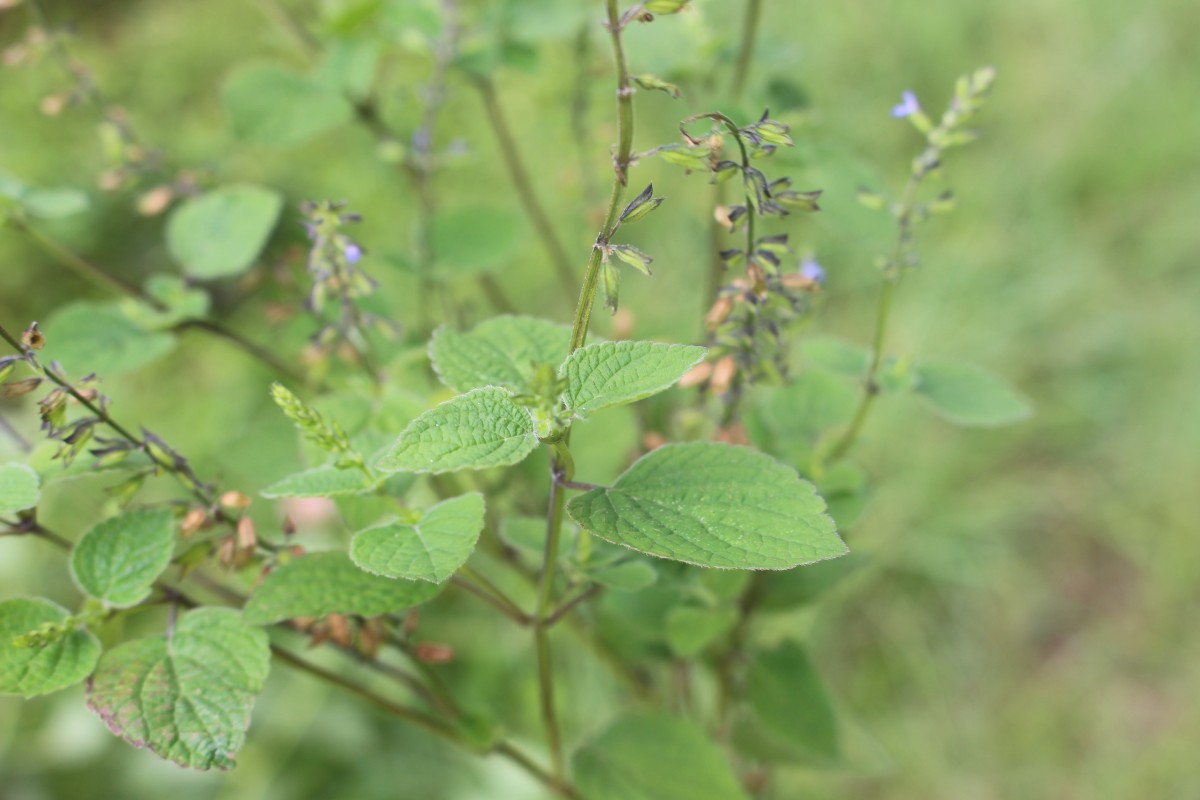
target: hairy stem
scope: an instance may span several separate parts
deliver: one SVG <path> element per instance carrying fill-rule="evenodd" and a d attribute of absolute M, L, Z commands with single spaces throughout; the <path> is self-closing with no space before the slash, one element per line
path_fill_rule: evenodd
<path fill-rule="evenodd" d="M 544 207 L 536 195 L 529 173 L 524 164 L 501 105 L 494 83 L 487 77 L 481 77 L 474 81 L 483 101 L 489 123 L 498 142 L 503 160 L 508 170 L 519 200 L 552 262 L 555 272 L 569 299 L 574 297 L 575 278 L 568 256 Z"/>
<path fill-rule="evenodd" d="M 616 0 L 606 0 L 606 26 L 609 31 L 617 77 L 618 147 L 613 157 L 614 177 L 607 212 L 587 265 L 573 323 L 570 353 L 585 345 L 597 293 L 599 276 L 603 258 L 603 247 L 612 236 L 621 208 L 621 200 L 628 177 L 628 169 L 631 163 L 634 122 L 632 99 L 633 89 L 623 45 L 621 18 Z"/>

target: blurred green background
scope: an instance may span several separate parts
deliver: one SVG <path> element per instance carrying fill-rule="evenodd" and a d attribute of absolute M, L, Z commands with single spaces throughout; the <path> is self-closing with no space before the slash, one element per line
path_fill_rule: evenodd
<path fill-rule="evenodd" d="M 871 260 L 889 245 L 889 227 L 853 202 L 857 185 L 899 190 L 920 139 L 887 112 L 907 87 L 940 109 L 957 75 L 990 62 L 1000 71 L 995 93 L 979 122 L 985 140 L 948 158 L 947 181 L 959 194 L 959 210 L 920 229 L 923 265 L 902 283 L 891 352 L 974 361 L 1011 378 L 1037 405 L 1032 421 L 997 431 L 954 430 L 904 398 L 880 405 L 859 451 L 876 487 L 868 511 L 845 535 L 871 561 L 814 610 L 778 622 L 811 627 L 809 642 L 848 725 L 851 757 L 844 769 L 787 773 L 779 798 L 1191 798 L 1200 774 L 1200 642 L 1193 619 L 1200 597 L 1200 546 L 1194 514 L 1200 451 L 1195 395 L 1200 386 L 1200 105 L 1196 101 L 1200 6 L 1187 1 L 1021 0 L 1001 4 L 942 0 L 827 3 L 767 0 L 747 90 L 735 103 L 728 92 L 742 3 L 696 0 L 692 12 L 632 29 L 627 41 L 632 68 L 679 82 L 685 95 L 638 94 L 638 150 L 675 140 L 678 118 L 717 108 L 755 116 L 766 106 L 792 124 L 797 146 L 769 165 L 825 192 L 822 213 L 777 227 L 819 258 L 829 277 L 813 329 L 867 342 L 878 277 Z M 366 218 L 354 234 L 372 253 L 363 264 L 381 282 L 383 305 L 402 324 L 415 319 L 420 301 L 410 269 L 417 206 L 410 182 L 382 162 L 371 134 L 349 123 L 293 148 L 258 147 L 235 139 L 220 99 L 221 86 L 238 66 L 259 61 L 304 65 L 290 37 L 256 1 L 157 2 L 49 2 L 52 19 L 78 26 L 71 48 L 138 131 L 177 164 L 205 168 L 219 181 L 253 181 L 284 191 L 289 205 L 266 260 L 282 260 L 303 239 L 294 209 L 303 198 L 343 198 Z M 81 688 L 32 702 L 0 698 L 0 796 L 7 800 L 54 798 L 537 798 L 539 794 L 504 765 L 471 761 L 279 667 L 259 705 L 238 769 L 228 774 L 190 774 L 121 745 L 83 706 Z M 608 185 L 612 79 L 603 32 L 593 24 L 581 66 L 577 30 L 602 4 L 598 3 L 461 3 L 469 41 L 484 41 L 501 26 L 525 47 L 520 63 L 495 70 L 501 101 L 561 238 L 581 268 L 597 225 L 589 185 Z M 264 391 L 272 373 L 194 332 L 168 358 L 104 384 L 119 418 L 143 423 L 190 455 L 201 472 L 251 493 L 293 469 L 296 443 Z M 31 185 L 81 187 L 92 200 L 87 213 L 41 227 L 82 254 L 133 281 L 174 269 L 163 243 L 163 217 L 135 214 L 136 193 L 98 190 L 103 161 L 92 111 L 78 106 L 47 117 L 38 104 L 69 84 L 51 61 L 0 70 L 0 169 Z M 653 160 L 637 166 L 632 184 L 653 183 L 669 200 L 631 239 L 657 257 L 652 281 L 627 276 L 621 297 L 639 336 L 693 341 L 700 333 L 712 194 L 702 179 Z M 436 139 L 465 145 L 433 183 L 440 207 L 517 207 L 475 89 L 453 73 Z M 363 6 L 388 7 L 383 114 L 401 132 L 417 127 L 434 3 L 349 1 L 287 4 L 316 29 Z M 17 232 L 0 228 L 0 322 L 13 331 L 75 299 L 113 297 L 61 268 Z M 525 641 L 495 642 L 485 621 L 467 618 L 443 631 L 494 668 L 471 691 L 481 699 L 506 695 L 517 720 L 534 708 Z M 571 316 L 540 244 L 529 234 L 493 277 L 520 310 L 565 321 Z M 36 593 L 75 603 L 60 555 L 27 541 L 5 540 L 0 550 L 2 596 Z M 302 339 L 271 320 L 252 278 L 213 285 L 217 316 L 295 359 Z M 46 514 L 55 527 L 77 536 L 103 501 L 101 487 L 88 478 L 49 488 Z M 466 322 L 492 313 L 473 280 L 453 280 L 446 296 Z M 31 15 L 21 5 L 0 12 L 0 40 L 8 47 L 24 37 Z M 581 68 L 587 79 L 587 137 L 575 142 L 570 111 Z M 586 734 L 608 695 L 576 699 L 570 730 Z M 30 404 L 4 403 L 0 413 L 36 436 Z M 583 661 L 572 667 L 574 685 L 588 685 Z M 16 453 L 0 436 L 0 458 Z"/>

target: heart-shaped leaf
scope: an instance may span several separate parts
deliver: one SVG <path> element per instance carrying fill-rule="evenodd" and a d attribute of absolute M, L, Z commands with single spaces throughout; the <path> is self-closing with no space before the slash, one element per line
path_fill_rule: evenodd
<path fill-rule="evenodd" d="M 262 690 L 270 665 L 269 641 L 264 631 L 246 624 L 239 613 L 231 609 L 199 608 L 180 617 L 172 635 L 129 641 L 105 653 L 88 684 L 88 705 L 114 733 L 136 747 L 145 747 L 163 758 L 192 769 L 231 768 L 244 739 L 256 695 Z"/>

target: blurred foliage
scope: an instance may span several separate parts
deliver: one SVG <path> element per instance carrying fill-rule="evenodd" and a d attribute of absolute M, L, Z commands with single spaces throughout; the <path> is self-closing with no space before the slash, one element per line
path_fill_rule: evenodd
<path fill-rule="evenodd" d="M 981 362 L 1010 377 L 1035 401 L 1036 415 L 1018 428 L 960 433 L 903 399 L 879 407 L 861 451 L 880 487 L 846 536 L 859 559 L 818 606 L 774 614 L 763 633 L 783 640 L 801 630 L 846 719 L 837 770 L 787 770 L 774 796 L 820 798 L 1179 797 L 1195 782 L 1194 744 L 1200 737 L 1200 650 L 1188 610 L 1198 602 L 1193 500 L 1200 463 L 1200 425 L 1190 412 L 1200 379 L 1196 216 L 1200 211 L 1200 116 L 1195 94 L 1200 8 L 1183 0 L 1017 0 L 1011 3 L 913 2 L 827 4 L 766 1 L 758 49 L 741 102 L 726 99 L 740 19 L 740 4 L 701 0 L 675 24 L 634 27 L 627 38 L 633 67 L 679 86 L 681 100 L 659 91 L 640 94 L 636 150 L 675 140 L 678 118 L 714 107 L 750 119 L 764 106 L 792 125 L 797 147 L 776 157 L 801 183 L 823 188 L 822 212 L 801 225 L 799 248 L 817 253 L 827 272 L 821 328 L 856 342 L 866 341 L 877 277 L 871 261 L 890 231 L 854 198 L 859 185 L 889 186 L 916 147 L 911 129 L 886 115 L 903 88 L 943 99 L 948 79 L 982 62 L 1000 70 L 983 144 L 956 157 L 957 215 L 922 230 L 924 261 L 898 294 L 892 352 Z M 361 40 L 377 34 L 395 43 L 382 66 L 393 88 L 378 111 L 401 132 L 418 131 L 435 4 L 395 0 L 286 3 L 345 45 L 312 60 L 270 2 L 63 2 L 47 3 L 54 18 L 77 26 L 70 48 L 141 137 L 166 158 L 137 190 L 97 188 L 111 161 L 93 109 L 56 101 L 71 83 L 50 60 L 0 71 L 0 169 L 29 186 L 82 191 L 87 212 L 55 219 L 75 196 L 44 196 L 42 228 L 133 284 L 175 267 L 165 218 L 146 195 L 164 180 L 261 184 L 287 199 L 259 270 L 211 285 L 215 316 L 296 358 L 311 330 L 276 307 L 304 299 L 288 267 L 304 238 L 296 208 L 306 198 L 344 198 L 364 216 L 354 235 L 367 249 L 377 306 L 402 324 L 432 315 L 472 323 L 492 313 L 485 287 L 469 280 L 449 282 L 431 301 L 417 274 L 419 194 L 402 172 L 380 166 L 409 158 L 410 141 L 381 141 L 332 101 L 326 114 L 271 131 L 239 97 L 249 84 L 271 84 L 279 99 L 363 88 Z M 29 703 L 0 698 L 0 770 L 5 798 L 393 797 L 534 799 L 540 793 L 507 764 L 473 761 L 280 667 L 255 709 L 253 733 L 232 774 L 187 773 L 123 746 L 83 706 L 80 689 Z M 474 30 L 511 36 L 466 35 L 467 67 L 491 76 L 561 241 L 581 267 L 597 227 L 595 187 L 608 179 L 613 130 L 608 57 L 592 3 L 464 2 Z M 253 494 L 295 470 L 297 441 L 268 398 L 271 370 L 187 331 L 167 357 L 147 364 L 112 344 L 104 389 L 122 418 L 143 421 L 224 484 Z M 517 309 L 567 320 L 551 259 L 528 234 L 479 255 L 456 215 L 487 210 L 486 225 L 505 229 L 515 196 L 471 81 L 451 75 L 436 140 L 460 142 L 432 181 L 440 201 L 435 235 L 461 252 L 463 272 L 485 270 Z M 668 201 L 633 240 L 656 257 L 654 280 L 627 280 L 619 320 L 642 338 L 699 336 L 705 303 L 696 270 L 707 263 L 712 195 L 698 177 L 650 160 L 636 168 Z M 527 638 L 496 639 L 493 619 L 460 602 L 433 624 L 478 670 L 447 666 L 469 704 L 498 708 L 523 737 L 537 734 Z M 109 313 L 114 295 L 66 271 L 24 236 L 0 229 L 0 320 L 13 324 Z M 75 597 L 57 554 L 25 539 L 4 540 L 0 577 L 7 598 L 37 592 L 67 604 Z M 611 713 L 611 679 L 586 654 L 561 646 L 562 668 L 573 686 L 595 688 L 564 705 L 569 736 L 596 731 Z M 44 488 L 44 519 L 55 528 L 82 532 L 105 499 L 102 480 L 84 476 Z M 673 599 L 623 617 L 624 594 L 610 593 L 602 603 L 627 652 L 652 647 Z M 578 451 L 593 445 L 614 476 L 637 432 L 620 409 L 578 428 Z M 0 9 L 0 43 L 11 48 L 26 36 L 29 8 Z M 781 590 L 806 598 L 819 574 L 779 576 Z M 369 35 L 358 26 L 380 5 L 387 25 Z M 261 529 L 279 525 L 267 503 L 256 504 Z M 29 406 L 19 406 L 21 430 L 36 429 Z M 587 109 L 583 128 L 573 125 L 572 105 Z"/>

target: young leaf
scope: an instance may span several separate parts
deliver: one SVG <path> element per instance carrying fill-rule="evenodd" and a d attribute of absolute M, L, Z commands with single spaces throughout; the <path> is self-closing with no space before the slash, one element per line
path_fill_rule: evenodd
<path fill-rule="evenodd" d="M 713 443 L 689 443 L 663 446 L 638 459 L 610 488 L 595 489 L 572 499 L 567 507 L 572 518 L 599 538 L 651 555 L 706 567 L 745 569 L 785 569 L 843 555 L 847 551 L 814 488 L 791 468 L 762 453 L 747 448 Z"/>
<path fill-rule="evenodd" d="M 658 579 L 658 574 L 654 567 L 644 560 L 636 559 L 617 564 L 598 568 L 588 574 L 593 581 L 613 590 L 624 592 L 638 592 L 656 583 Z"/>
<path fill-rule="evenodd" d="M 259 493 L 265 498 L 300 498 L 331 497 L 358 494 L 371 488 L 371 484 L 362 472 L 356 469 L 343 469 L 333 466 L 323 466 L 286 476 Z"/>
<path fill-rule="evenodd" d="M 938 415 L 958 425 L 988 427 L 1010 424 L 1027 418 L 1033 413 L 1029 402 L 1000 377 L 974 366 L 942 363 L 921 365 L 916 370 L 916 391 Z"/>
<path fill-rule="evenodd" d="M 781 387 L 766 387 L 756 392 L 745 416 L 747 429 L 752 441 L 766 451 L 797 464 L 806 464 L 811 460 L 812 452 L 823 435 L 850 421 L 859 398 L 859 390 L 841 377 L 819 370 L 811 370 L 799 374 L 792 383 Z"/>
<path fill-rule="evenodd" d="M 0 464 L 0 514 L 8 514 L 35 507 L 40 499 L 39 477 L 35 470 L 25 464 L 17 463 Z"/>
<path fill-rule="evenodd" d="M 282 197 L 276 192 L 256 185 L 233 185 L 219 188 L 187 201 L 172 212 L 167 225 L 167 245 L 171 255 L 189 276 L 200 279 L 213 279 L 239 275 L 252 266 L 266 244 L 282 210 Z"/>
<path fill-rule="evenodd" d="M 112 607 L 123 608 L 135 605 L 149 594 L 154 581 L 170 564 L 176 529 L 172 513 L 167 509 L 131 511 L 108 519 L 91 528 L 76 544 L 71 556 L 71 572 L 76 582 L 83 591 Z"/>
<path fill-rule="evenodd" d="M 516 464 L 530 454 L 538 445 L 532 417 L 527 410 L 515 404 L 503 388 L 484 387 L 453 398 L 424 413 L 407 426 L 389 452 L 378 462 L 377 467 L 384 471 L 404 471 L 439 474 L 464 469 L 478 469 Z"/>
<path fill-rule="evenodd" d="M 70 617 L 66 610 L 46 599 L 21 599 L 0 602 L 0 694 L 15 694 L 28 698 L 57 691 L 82 681 L 93 671 L 102 650 L 96 637 L 86 630 L 75 630 L 42 646 L 18 647 L 13 640 L 42 626 L 61 624 Z"/>
<path fill-rule="evenodd" d="M 261 691 L 270 667 L 269 640 L 263 631 L 246 624 L 236 610 L 203 607 L 181 616 L 171 635 L 129 641 L 105 653 L 88 683 L 88 707 L 103 719 L 111 731 L 135 747 L 146 747 L 156 754 L 179 765 L 196 769 L 233 768 L 234 756 L 243 744 L 255 697 Z"/>
<path fill-rule="evenodd" d="M 662 714 L 649 714 L 623 717 L 573 756 L 574 772 L 581 794 L 590 800 L 747 800 L 747 796 L 719 748 L 691 722 Z"/>
<path fill-rule="evenodd" d="M 705 356 L 705 347 L 635 341 L 593 343 L 577 350 L 563 364 L 560 371 L 569 383 L 563 398 L 571 412 L 585 415 L 603 408 L 637 401 L 668 389 Z"/>
<path fill-rule="evenodd" d="M 353 115 L 352 106 L 340 89 L 273 65 L 251 65 L 238 70 L 229 80 L 222 91 L 221 100 L 231 120 L 235 135 L 242 140 L 258 144 L 286 146 L 302 142 L 349 121 Z"/>
<path fill-rule="evenodd" d="M 774 650 L 756 654 L 747 677 L 747 695 L 750 704 L 764 728 L 783 744 L 803 755 L 816 756 L 825 760 L 835 759 L 841 753 L 835 712 L 821 679 L 804 648 L 796 643 L 788 642 Z"/>
<path fill-rule="evenodd" d="M 390 523 L 359 532 L 353 539 L 350 554 L 354 562 L 367 572 L 392 578 L 427 581 L 437 584 L 445 582 L 464 564 L 474 549 L 484 524 L 485 505 L 482 494 L 472 493 L 446 500 L 432 507 L 414 524 Z"/>
<path fill-rule="evenodd" d="M 614 245 L 611 249 L 618 258 L 636 269 L 644 275 L 648 277 L 652 275 L 649 265 L 653 262 L 653 258 L 639 249 L 631 245 Z"/>
<path fill-rule="evenodd" d="M 733 608 L 709 608 L 690 606 L 679 606 L 672 609 L 667 616 L 665 632 L 667 642 L 677 657 L 684 658 L 693 658 L 730 631 L 738 621 L 738 611 Z"/>
<path fill-rule="evenodd" d="M 664 197 L 653 198 L 653 185 L 650 184 L 624 208 L 619 218 L 620 223 L 629 223 L 636 222 L 655 210 L 662 204 Z"/>
<path fill-rule="evenodd" d="M 347 554 L 342 552 L 316 552 L 296 558 L 270 572 L 246 604 L 243 615 L 246 622 L 257 625 L 266 625 L 298 617 L 323 617 L 330 614 L 359 615 L 369 617 L 400 611 L 420 605 L 438 594 L 440 587 L 421 581 L 400 581 L 369 574 L 355 565 Z"/>
<path fill-rule="evenodd" d="M 429 351 L 434 367 L 442 382 L 456 391 L 463 392 L 483 386 L 500 386 L 516 393 L 531 393 L 531 383 L 537 364 L 558 365 L 569 348 L 570 328 L 550 321 L 520 316 L 499 316 L 486 321 L 467 332 L 459 332 L 443 326 L 436 331 L 430 343 Z"/>

